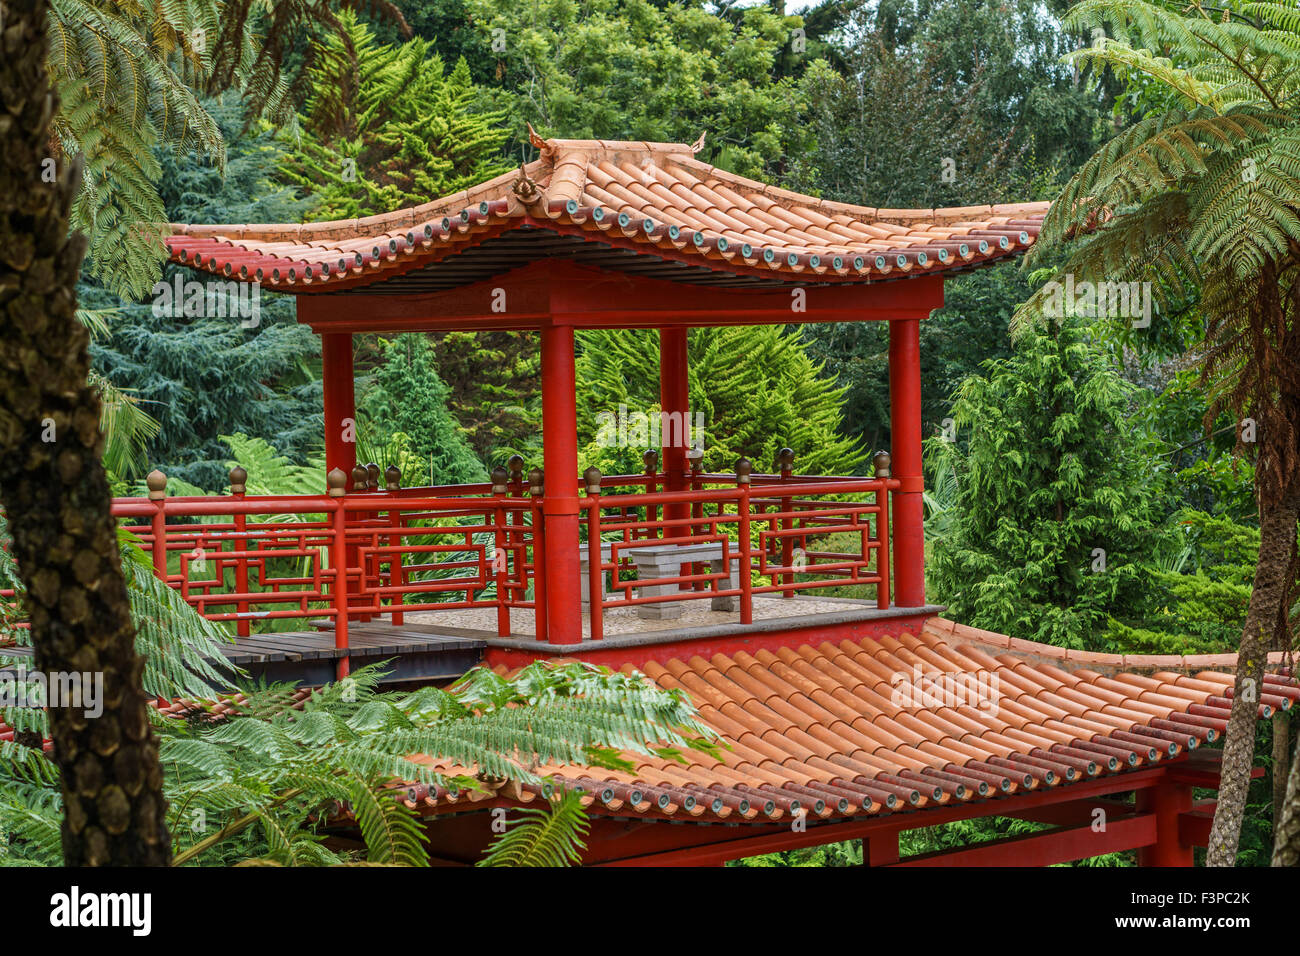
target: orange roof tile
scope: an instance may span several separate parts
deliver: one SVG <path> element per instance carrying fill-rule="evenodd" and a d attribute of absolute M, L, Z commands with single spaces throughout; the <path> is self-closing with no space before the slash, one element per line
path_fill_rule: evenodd
<path fill-rule="evenodd" d="M 932 209 L 877 209 L 817 199 L 741 177 L 696 160 L 691 147 L 680 144 L 537 139 L 541 157 L 527 165 L 462 192 L 413 207 L 359 219 L 303 224 L 174 224 L 167 243 L 172 261 L 218 275 L 258 282 L 279 292 L 310 293 L 369 285 L 445 260 L 513 229 L 536 229 L 703 268 L 704 272 L 761 281 L 865 282 L 970 269 L 1023 252 L 1036 238 L 1048 202 Z M 537 251 L 526 247 L 507 255 L 499 272 L 524 264 Z"/>
<path fill-rule="evenodd" d="M 1213 739 L 1225 728 L 1230 706 L 1232 676 L 1207 670 L 1189 674 L 1170 669 L 1167 657 L 1093 655 L 1096 669 L 1080 668 L 1060 650 L 932 618 L 919 634 L 724 654 L 646 663 L 643 673 L 661 687 L 683 689 L 728 746 L 719 759 L 692 753 L 686 766 L 634 755 L 635 773 L 623 774 L 569 767 L 541 768 L 551 779 L 545 787 L 514 787 L 499 794 L 527 802 L 558 787 L 584 791 L 584 802 L 595 811 L 697 821 L 775 820 L 806 811 L 816 817 L 846 817 L 983 799 L 1020 790 L 1059 786 L 1175 757 Z M 1300 684 L 1292 677 L 1269 674 L 1260 704 L 1261 717 L 1300 700 Z M 403 796 L 412 807 L 453 810 L 468 795 L 409 785 Z M 925 697 L 925 678 L 944 681 L 943 693 Z M 909 698 L 902 692 L 915 683 L 921 692 Z M 1150 673 L 1120 672 L 1120 664 Z"/>

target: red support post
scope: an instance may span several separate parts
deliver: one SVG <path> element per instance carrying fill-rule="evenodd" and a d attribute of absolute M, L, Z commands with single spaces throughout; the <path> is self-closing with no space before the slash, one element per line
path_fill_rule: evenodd
<path fill-rule="evenodd" d="M 574 349 L 574 327 L 550 325 L 541 329 L 541 357 L 544 467 L 546 484 L 542 507 L 545 539 L 546 620 L 549 643 L 578 644 L 582 639 L 579 574 L 579 516 Z"/>
<path fill-rule="evenodd" d="M 498 636 L 504 637 L 511 633 L 511 622 L 508 598 L 508 585 L 509 581 L 507 553 L 507 515 L 504 503 L 508 490 L 508 474 L 504 468 L 496 468 L 491 472 L 492 494 L 496 503 L 490 514 L 494 529 L 494 553 L 490 564 L 493 574 L 496 596 Z"/>
<path fill-rule="evenodd" d="M 327 471 L 337 467 L 350 477 L 356 465 L 355 420 L 355 405 L 352 334 L 348 333 L 326 333 L 321 335 L 323 376 L 324 433 Z M 354 488 L 361 492 L 365 488 Z"/>
<path fill-rule="evenodd" d="M 232 519 L 237 536 L 234 549 L 248 553 L 252 550 L 250 540 L 246 535 L 247 529 L 247 516 L 243 514 L 235 514 Z M 247 616 L 250 611 L 249 601 L 239 601 L 236 607 L 237 613 L 241 615 L 236 624 L 237 635 L 241 637 L 251 636 L 251 624 Z M 236 590 L 243 595 L 249 593 L 248 556 L 238 561 L 235 567 Z M 232 497 L 243 500 L 247 486 L 243 483 L 246 478 L 245 469 L 236 467 L 230 474 Z"/>
<path fill-rule="evenodd" d="M 899 831 L 894 830 L 862 837 L 863 851 L 863 865 L 870 867 L 886 866 L 898 863 L 900 858 L 899 849 Z"/>
<path fill-rule="evenodd" d="M 1189 867 L 1194 865 L 1193 847 L 1182 842 L 1180 835 L 1180 816 L 1191 812 L 1193 804 L 1193 793 L 1191 785 L 1171 781 L 1167 774 L 1156 786 L 1137 791 L 1137 813 L 1152 813 L 1155 818 L 1156 839 L 1153 844 L 1138 849 L 1138 865 L 1145 867 Z"/>
<path fill-rule="evenodd" d="M 688 371 L 688 329 L 683 327 L 660 328 L 660 387 L 662 466 L 665 491 L 680 491 L 686 489 L 688 437 L 690 421 Z M 683 520 L 689 517 L 689 504 L 675 501 L 664 508 L 665 521 Z M 667 526 L 664 531 L 664 538 L 687 536 L 689 532 L 685 526 Z"/>
<path fill-rule="evenodd" d="M 601 502 L 601 472 L 593 466 L 584 473 L 587 495 L 585 504 L 588 512 L 588 594 L 590 638 L 594 641 L 603 640 L 604 569 L 602 561 Z"/>
<path fill-rule="evenodd" d="M 349 646 L 348 571 L 345 499 L 343 495 L 343 476 L 335 471 L 329 478 L 339 478 L 337 486 L 331 480 L 330 495 L 337 499 L 337 506 L 331 516 L 332 538 L 330 548 L 330 561 L 334 572 L 332 594 L 335 611 L 334 624 L 336 649 L 346 652 Z M 336 659 L 336 679 L 341 680 L 350 674 L 350 659 L 345 653 Z"/>
<path fill-rule="evenodd" d="M 153 563 L 156 576 L 165 583 L 168 579 L 166 535 L 165 499 L 159 499 L 156 504 L 156 510 L 151 520 L 152 550 Z"/>
<path fill-rule="evenodd" d="M 793 475 L 793 449 L 783 448 L 778 454 L 778 458 L 775 464 L 782 484 L 788 483 Z M 790 536 L 783 534 L 780 539 L 780 562 L 782 566 L 788 568 L 792 566 L 794 557 L 794 539 Z M 782 531 L 788 532 L 794 529 L 794 520 L 792 516 L 793 499 L 785 494 L 780 500 L 780 511 L 787 516 L 782 518 L 780 524 Z M 791 588 L 780 593 L 782 598 L 794 598 L 795 574 L 791 571 L 786 571 L 781 577 L 781 582 Z M 802 539 L 800 547 L 806 550 L 806 539 Z"/>
<path fill-rule="evenodd" d="M 892 506 L 894 597 L 896 606 L 917 607 L 925 605 L 921 407 L 921 392 L 918 318 L 891 320 L 889 324 L 889 367 L 892 457 L 892 474 L 900 483 L 898 490 L 890 495 Z"/>
<path fill-rule="evenodd" d="M 889 517 L 889 496 L 887 490 L 876 491 L 874 498 L 877 509 L 877 544 L 876 559 L 877 573 L 880 579 L 877 589 L 877 609 L 889 609 L 891 600 L 889 544 L 890 540 Z"/>
<path fill-rule="evenodd" d="M 740 599 L 740 623 L 746 625 L 753 624 L 752 602 L 751 515 L 750 488 L 752 465 L 746 458 L 741 458 L 736 466 L 736 474 L 738 490 L 738 545 L 740 552 L 739 573 L 741 594 Z"/>
<path fill-rule="evenodd" d="M 548 641 L 547 624 L 546 555 L 545 529 L 543 520 L 544 476 L 542 469 L 533 468 L 529 474 L 529 494 L 532 502 L 531 511 L 531 522 L 533 546 L 534 616 L 535 637 L 539 641 L 544 642 Z"/>

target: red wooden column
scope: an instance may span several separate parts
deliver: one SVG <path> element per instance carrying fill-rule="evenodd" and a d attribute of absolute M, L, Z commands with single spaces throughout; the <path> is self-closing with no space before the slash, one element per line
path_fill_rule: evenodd
<path fill-rule="evenodd" d="M 574 350 L 574 331 L 572 326 L 544 326 L 541 331 L 541 368 L 543 413 L 544 495 L 542 508 L 544 521 L 547 640 L 557 644 L 578 644 L 582 640 L 579 576 L 579 517 Z"/>
<path fill-rule="evenodd" d="M 662 431 L 661 436 L 663 469 L 665 476 L 664 489 L 670 491 L 686 490 L 689 408 L 688 361 L 687 351 L 688 329 L 684 327 L 660 328 L 660 398 Z M 664 520 L 683 519 L 689 518 L 689 504 L 674 503 L 665 507 Z M 665 528 L 665 537 L 685 536 L 689 531 L 684 526 Z"/>
<path fill-rule="evenodd" d="M 1136 796 L 1138 813 L 1154 813 L 1156 824 L 1156 843 L 1138 849 L 1138 865 L 1145 867 L 1190 867 L 1194 865 L 1193 847 L 1182 844 L 1179 832 L 1179 815 L 1191 812 L 1193 805 L 1192 786 L 1169 780 L 1167 771 L 1163 780 L 1154 787 L 1138 790 Z"/>
<path fill-rule="evenodd" d="M 321 336 L 322 343 L 324 427 L 327 472 L 337 467 L 350 479 L 356 463 L 355 424 L 355 407 L 352 334 L 348 333 L 326 333 Z"/>
<path fill-rule="evenodd" d="M 893 568 L 896 606 L 917 607 L 925 604 L 924 563 L 920 358 L 919 353 L 919 319 L 909 318 L 889 321 L 889 376 L 890 388 L 892 476 L 900 482 L 899 490 L 892 494 Z"/>

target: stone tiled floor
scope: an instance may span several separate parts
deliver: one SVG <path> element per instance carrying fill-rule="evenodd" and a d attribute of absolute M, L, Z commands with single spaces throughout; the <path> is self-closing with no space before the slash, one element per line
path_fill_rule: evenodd
<path fill-rule="evenodd" d="M 666 620 L 651 620 L 638 617 L 634 607 L 606 609 L 604 616 L 604 635 L 608 636 L 740 623 L 739 612 L 711 611 L 708 599 L 685 602 L 681 618 Z M 788 598 L 756 596 L 752 600 L 754 621 L 841 612 L 871 606 L 861 602 L 827 599 Z M 438 625 L 496 633 L 496 610 L 492 607 L 406 613 L 406 623 Z M 511 633 L 516 636 L 535 635 L 534 615 L 531 609 L 511 609 Z M 589 616 L 583 614 L 583 636 L 590 636 Z"/>

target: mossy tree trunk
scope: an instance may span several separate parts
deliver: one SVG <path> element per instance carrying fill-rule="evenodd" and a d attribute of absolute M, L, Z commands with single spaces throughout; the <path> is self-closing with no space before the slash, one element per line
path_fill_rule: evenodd
<path fill-rule="evenodd" d="M 47 0 L 7 0 L 0 41 L 0 264 L 0 495 L 13 539 L 13 550 L 26 591 L 37 667 L 43 671 L 103 675 L 102 715 L 87 717 L 85 705 L 50 707 L 50 723 L 65 805 L 62 848 L 68 865 L 165 865 L 171 859 L 157 746 L 150 728 L 125 581 L 119 560 L 107 480 L 101 465 L 100 400 L 88 385 L 88 334 L 75 315 L 75 286 L 85 246 L 82 236 L 68 236 L 68 210 L 78 185 L 75 165 L 54 173 L 49 124 L 56 104 L 46 70 Z"/>
<path fill-rule="evenodd" d="M 1300 867 L 1300 734 L 1297 734 L 1296 750 L 1292 755 L 1284 804 L 1280 816 L 1275 822 L 1272 866 Z"/>
<path fill-rule="evenodd" d="M 1259 555 L 1236 668 L 1233 700 L 1223 748 L 1220 790 L 1206 857 L 1208 866 L 1235 866 L 1255 751 L 1257 716 L 1268 652 L 1273 648 L 1279 617 L 1291 585 L 1292 557 L 1300 514 L 1300 480 L 1293 480 L 1277 505 L 1261 508 L 1261 535 Z"/>

